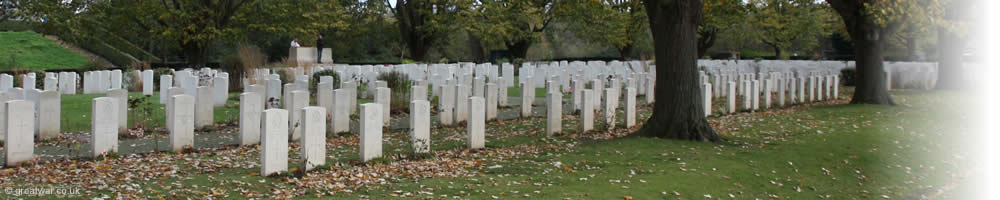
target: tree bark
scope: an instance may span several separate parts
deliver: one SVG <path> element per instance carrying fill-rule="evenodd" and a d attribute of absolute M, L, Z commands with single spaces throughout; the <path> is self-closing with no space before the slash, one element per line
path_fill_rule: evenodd
<path fill-rule="evenodd" d="M 510 50 L 512 55 L 515 59 L 519 58 L 524 59 L 526 59 L 527 53 L 529 48 L 532 43 L 530 40 L 521 40 L 517 41 L 512 42 L 514 43 L 509 43 L 507 44 L 508 50 Z"/>
<path fill-rule="evenodd" d="M 856 63 L 857 75 L 855 92 L 851 104 L 880 104 L 895 105 L 888 91 L 888 85 L 886 81 L 885 73 L 883 63 L 884 48 L 885 44 L 883 40 L 857 39 L 852 39 L 857 51 L 856 58 Z"/>
<path fill-rule="evenodd" d="M 962 83 L 964 71 L 962 61 L 963 54 L 966 43 L 966 39 L 958 34 L 941 26 L 938 31 L 939 41 L 938 39 L 939 47 L 938 79 L 936 85 L 936 89 L 959 89 L 964 87 Z M 962 0 L 956 0 L 947 6 L 945 12 L 945 18 L 949 23 L 953 23 L 967 20 L 970 12 L 966 12 L 969 8 L 969 4 Z"/>
<path fill-rule="evenodd" d="M 855 92 L 850 104 L 872 104 L 895 105 L 888 90 L 883 63 L 884 47 L 890 37 L 901 25 L 906 19 L 899 19 L 889 22 L 884 26 L 875 23 L 875 19 L 866 12 L 865 4 L 854 0 L 826 0 L 830 5 L 841 16 L 855 48 L 855 54 L 857 75 Z"/>
<path fill-rule="evenodd" d="M 704 116 L 704 109 L 701 103 L 702 99 L 696 64 L 697 58 L 696 30 L 700 21 L 703 4 L 702 0 L 646 0 L 645 5 L 653 35 L 657 67 L 654 94 L 655 102 L 652 116 L 639 131 L 634 133 L 642 136 L 699 141 L 721 141 L 722 139 L 712 128 Z"/>
<path fill-rule="evenodd" d="M 630 60 L 631 58 L 632 53 L 634 49 L 634 46 L 632 45 L 627 45 L 618 49 L 618 50 L 620 54 L 620 59 L 623 60 Z"/>

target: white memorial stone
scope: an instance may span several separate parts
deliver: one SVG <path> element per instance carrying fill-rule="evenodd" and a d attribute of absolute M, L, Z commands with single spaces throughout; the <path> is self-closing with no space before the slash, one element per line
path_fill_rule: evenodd
<path fill-rule="evenodd" d="M 118 117 L 119 102 L 117 98 L 109 97 L 99 97 L 92 100 L 92 133 L 91 137 L 92 157 L 98 157 L 105 153 L 118 152 L 118 126 L 119 122 Z"/>
<path fill-rule="evenodd" d="M 467 125 L 468 141 L 469 149 L 480 149 L 485 148 L 485 116 L 483 108 L 485 107 L 485 100 L 481 97 L 470 97 L 468 100 L 468 109 L 472 112 L 470 112 L 468 121 Z"/>
<path fill-rule="evenodd" d="M 259 101 L 261 94 L 254 92 L 245 92 L 240 95 L 240 145 L 251 145 L 260 143 L 261 137 L 261 128 L 262 114 L 264 110 L 263 104 Z"/>
<path fill-rule="evenodd" d="M 376 103 L 367 103 L 361 105 L 360 124 L 360 157 L 363 163 L 382 156 L 382 133 L 383 123 L 381 105 Z"/>
<path fill-rule="evenodd" d="M 410 131 L 411 143 L 414 153 L 427 153 L 430 149 L 430 126 L 431 122 L 430 117 L 430 103 L 425 100 L 416 100 L 410 102 Z"/>
<path fill-rule="evenodd" d="M 261 157 L 261 175 L 266 176 L 287 171 L 288 167 L 288 111 L 281 109 L 268 109 L 263 112 L 263 122 L 261 140 L 261 149 L 260 153 Z"/>
<path fill-rule="evenodd" d="M 33 116 L 35 111 L 33 103 L 25 100 L 13 100 L 0 103 L 4 107 L 4 115 L 3 120 L 0 124 L 4 124 L 3 128 L 4 136 L 4 151 L 5 165 L 9 167 L 15 167 L 25 162 L 31 161 L 34 157 L 34 136 L 33 131 L 36 125 L 34 119 L 25 116 Z"/>
<path fill-rule="evenodd" d="M 326 119 L 326 110 L 322 107 L 304 107 L 301 112 L 302 130 L 303 135 L 300 141 L 302 164 L 304 167 L 305 171 L 309 171 L 318 166 L 324 165 L 326 160 L 326 127 L 325 123 Z"/>
<path fill-rule="evenodd" d="M 187 148 L 194 148 L 194 125 L 195 105 L 195 101 L 194 97 L 186 95 L 177 95 L 171 97 L 170 106 L 172 108 L 170 118 L 165 119 L 172 122 L 170 127 L 169 142 L 171 150 L 175 152 L 180 152 Z"/>
<path fill-rule="evenodd" d="M 214 122 L 214 102 L 212 92 L 212 88 L 207 86 L 197 87 L 196 105 L 195 118 L 195 128 L 202 128 L 212 126 Z"/>

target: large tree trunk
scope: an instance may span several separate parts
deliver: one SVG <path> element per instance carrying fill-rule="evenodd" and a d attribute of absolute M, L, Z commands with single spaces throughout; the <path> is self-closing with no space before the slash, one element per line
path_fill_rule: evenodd
<path fill-rule="evenodd" d="M 826 0 L 830 5 L 841 16 L 855 48 L 855 54 L 857 74 L 855 92 L 851 104 L 874 104 L 895 105 L 888 90 L 883 63 L 883 55 L 884 47 L 887 42 L 889 37 L 901 26 L 902 21 L 893 21 L 884 26 L 875 23 L 875 19 L 866 12 L 865 4 L 854 0 Z"/>
<path fill-rule="evenodd" d="M 625 46 L 618 49 L 618 50 L 620 54 L 620 59 L 624 61 L 626 60 L 630 60 L 631 58 L 632 53 L 634 49 L 634 46 L 632 45 L 627 45 Z"/>
<path fill-rule="evenodd" d="M 529 48 L 532 43 L 530 40 L 520 40 L 512 43 L 508 43 L 507 46 L 508 46 L 508 50 L 510 50 L 512 55 L 515 59 L 519 58 L 524 59 L 526 59 L 527 53 Z"/>
<path fill-rule="evenodd" d="M 962 81 L 964 72 L 962 62 L 962 58 L 966 42 L 965 38 L 954 32 L 943 27 L 941 27 L 938 32 L 939 40 L 938 39 L 939 49 L 938 77 L 936 89 L 958 89 L 963 87 Z M 946 7 L 946 11 L 945 18 L 952 23 L 967 20 L 969 13 L 968 3 L 961 0 L 956 0 Z"/>
<path fill-rule="evenodd" d="M 773 49 L 775 54 L 775 59 L 778 60 L 784 59 L 783 54 L 783 52 L 781 48 L 777 46 L 772 46 Z"/>
<path fill-rule="evenodd" d="M 851 102 L 853 104 L 880 104 L 895 105 L 888 91 L 888 85 L 883 64 L 883 60 L 885 40 L 879 39 L 872 39 L 872 37 L 853 37 L 854 33 L 852 33 L 852 40 L 856 50 L 856 67 L 857 73 L 856 86 L 854 96 Z M 857 33 L 861 35 L 866 33 Z"/>
<path fill-rule="evenodd" d="M 648 15 L 654 42 L 657 68 L 655 86 L 655 103 L 652 117 L 645 124 L 636 134 L 649 137 L 669 138 L 676 139 L 702 141 L 722 141 L 721 137 L 717 135 L 704 116 L 704 109 L 701 104 L 702 99 L 696 66 L 697 58 L 696 32 L 701 15 L 703 4 L 702 0 L 646 0 L 645 4 Z"/>

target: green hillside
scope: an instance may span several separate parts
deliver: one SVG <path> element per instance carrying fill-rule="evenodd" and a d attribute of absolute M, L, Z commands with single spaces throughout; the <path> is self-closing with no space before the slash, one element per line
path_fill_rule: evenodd
<path fill-rule="evenodd" d="M 48 39 L 39 34 L 32 32 L 0 32 L 0 71 L 8 71 L 13 66 L 9 64 L 13 59 L 17 62 L 16 66 L 21 69 L 36 69 L 40 70 L 57 69 L 72 69 L 81 67 L 85 65 L 88 59 L 84 56 L 76 54 L 64 48 L 59 44 Z"/>

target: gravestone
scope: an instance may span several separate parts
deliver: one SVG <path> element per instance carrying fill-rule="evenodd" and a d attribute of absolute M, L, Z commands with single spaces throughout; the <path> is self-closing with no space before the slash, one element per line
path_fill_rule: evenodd
<path fill-rule="evenodd" d="M 169 140 L 171 151 L 180 152 L 184 150 L 184 148 L 194 148 L 194 129 L 195 101 L 194 97 L 186 95 L 177 95 L 171 97 L 170 103 L 172 108 L 170 118 L 165 120 L 171 121 Z"/>
<path fill-rule="evenodd" d="M 261 84 L 252 84 L 254 85 L 249 85 L 243 89 L 245 92 L 249 92 L 256 93 L 258 97 L 257 101 L 260 105 L 264 106 L 266 103 L 266 95 L 267 91 L 266 90 L 266 86 L 265 86 Z M 261 109 L 262 113 L 263 109 Z"/>
<path fill-rule="evenodd" d="M 574 110 L 578 110 L 582 109 L 582 92 L 585 88 L 584 89 L 584 84 L 582 81 L 578 80 L 571 80 L 571 84 L 573 85 L 572 89 L 573 101 L 573 106 Z"/>
<path fill-rule="evenodd" d="M 636 124 L 636 97 L 637 95 L 636 88 L 632 87 L 628 87 L 624 90 L 626 91 L 625 114 L 626 121 L 625 123 L 626 127 L 624 128 L 628 129 L 632 127 Z"/>
<path fill-rule="evenodd" d="M 410 103 L 410 114 L 409 118 L 411 143 L 414 153 L 427 153 L 430 149 L 430 126 L 431 122 L 430 117 L 430 103 L 425 100 L 415 100 Z"/>
<path fill-rule="evenodd" d="M 593 126 L 594 116 L 594 110 L 593 108 L 595 104 L 593 96 L 594 91 L 589 89 L 583 90 L 582 103 L 583 105 L 580 118 L 581 132 L 586 132 L 593 129 L 594 125 Z"/>
<path fill-rule="evenodd" d="M 110 74 L 110 89 L 122 89 L 122 77 L 123 75 L 121 70 L 112 70 Z"/>
<path fill-rule="evenodd" d="M 771 99 L 773 84 L 772 86 L 773 80 L 764 80 L 764 85 L 763 90 L 764 98 L 763 96 L 764 102 L 764 107 L 765 109 L 770 108 L 772 103 Z"/>
<path fill-rule="evenodd" d="M 711 115 L 712 111 L 712 84 L 708 83 L 704 83 L 702 87 L 703 98 L 702 99 L 703 101 L 704 113 L 706 117 Z"/>
<path fill-rule="evenodd" d="M 645 98 L 647 102 L 647 104 L 651 104 L 655 102 L 655 77 L 654 79 L 652 75 L 647 75 L 647 77 L 645 77 L 646 82 L 647 82 L 644 86 L 646 90 L 645 94 Z"/>
<path fill-rule="evenodd" d="M 604 108 L 603 112 L 604 114 L 604 122 L 607 126 L 608 130 L 614 129 L 616 125 L 615 123 L 616 119 L 616 111 L 617 105 L 618 90 L 609 88 L 604 90 L 605 95 Z"/>
<path fill-rule="evenodd" d="M 806 100 L 806 86 L 807 78 L 805 77 L 801 77 L 803 78 L 798 78 L 798 92 L 797 96 L 799 97 L 798 102 L 799 103 L 807 103 Z"/>
<path fill-rule="evenodd" d="M 301 110 L 302 116 L 301 117 L 302 124 L 301 149 L 302 166 L 304 166 L 305 171 L 309 171 L 318 166 L 321 166 L 325 164 L 326 156 L 326 128 L 325 124 L 326 120 L 326 110 L 322 107 L 306 107 Z"/>
<path fill-rule="evenodd" d="M 280 79 L 270 79 L 266 81 L 267 83 L 266 87 L 267 87 L 266 99 L 265 104 L 265 108 L 268 109 L 278 108 L 278 104 L 281 100 L 282 96 L 282 87 Z"/>
<path fill-rule="evenodd" d="M 840 98 L 839 93 L 839 85 L 840 87 L 839 80 L 840 80 L 839 77 L 835 77 L 833 80 L 833 94 L 832 94 L 834 99 L 838 99 Z"/>
<path fill-rule="evenodd" d="M 743 80 L 742 88 L 744 88 L 743 93 L 742 91 L 743 97 L 743 106 L 744 110 L 752 110 L 752 97 L 753 97 L 751 88 L 752 86 L 752 82 L 748 80 Z"/>
<path fill-rule="evenodd" d="M 752 80 L 751 82 L 752 84 L 750 88 L 751 92 L 752 104 L 752 110 L 757 111 L 755 110 L 759 110 L 759 103 L 761 90 L 760 92 L 760 81 L 756 80 Z"/>
<path fill-rule="evenodd" d="M 454 93 L 455 91 L 455 86 L 451 85 L 442 85 L 441 88 L 440 96 L 438 100 L 439 106 L 439 115 L 440 119 L 442 125 L 450 125 L 454 123 L 454 102 L 456 101 Z"/>
<path fill-rule="evenodd" d="M 473 83 L 473 92 L 472 96 L 479 97 L 484 97 L 485 93 L 485 79 L 482 77 L 476 77 Z"/>
<path fill-rule="evenodd" d="M 521 92 L 521 117 L 530 117 L 532 113 L 532 102 L 531 100 L 533 97 L 532 93 L 534 93 L 534 89 L 529 88 L 530 84 L 531 83 L 521 82 L 523 83 L 518 83 L 520 84 Z"/>
<path fill-rule="evenodd" d="M 282 109 L 268 109 L 263 112 L 262 119 L 263 124 L 262 129 L 260 158 L 261 156 L 261 176 L 266 176 L 287 171 L 288 167 L 288 112 Z"/>
<path fill-rule="evenodd" d="M 21 88 L 26 90 L 35 89 L 36 89 L 35 84 L 36 86 L 36 81 L 34 76 L 30 76 L 26 74 L 24 75 L 22 75 L 22 86 Z"/>
<path fill-rule="evenodd" d="M 469 86 L 460 84 L 455 86 L 455 98 L 454 115 L 456 123 L 460 123 L 468 120 L 469 116 L 469 108 L 468 104 L 469 94 Z"/>
<path fill-rule="evenodd" d="M 160 100 L 160 104 L 167 104 L 169 100 L 168 89 L 169 89 L 173 86 L 172 79 L 172 75 L 161 75 L 160 78 L 160 89 L 160 94 L 159 98 Z"/>
<path fill-rule="evenodd" d="M 324 108 L 326 115 L 332 115 L 334 105 L 333 104 L 333 86 L 332 82 L 328 81 L 322 81 L 317 84 L 316 89 L 317 94 L 316 97 L 316 105 Z M 322 76 L 325 77 L 331 77 L 329 76 Z"/>
<path fill-rule="evenodd" d="M 240 95 L 240 140 L 240 145 L 251 145 L 260 143 L 261 135 L 261 116 L 264 109 L 263 103 L 259 101 L 261 94 L 254 92 L 245 92 Z"/>
<path fill-rule="evenodd" d="M 105 153 L 116 152 L 118 151 L 118 131 L 119 123 L 118 116 L 119 102 L 118 98 L 110 97 L 100 97 L 92 99 L 92 131 L 91 137 L 92 157 L 98 157 Z"/>
<path fill-rule="evenodd" d="M 6 74 L 0 74 L 0 91 L 6 91 L 12 88 L 14 88 L 14 83 L 13 85 L 14 78 L 13 76 Z"/>
<path fill-rule="evenodd" d="M 777 84 L 778 106 L 780 107 L 784 107 L 786 102 L 785 103 L 786 89 L 786 84 L 785 79 L 780 79 L 780 78 L 775 80 Z"/>
<path fill-rule="evenodd" d="M 174 99 L 170 98 L 170 97 L 178 95 L 184 95 L 184 91 L 185 92 L 183 88 L 176 87 L 172 87 L 168 89 L 168 92 L 165 96 L 169 98 L 167 103 L 165 106 L 166 118 L 164 119 L 168 119 L 171 118 L 172 110 L 172 104 L 168 101 L 172 101 Z M 168 120 L 165 120 L 166 126 L 168 129 L 172 127 L 172 121 Z"/>
<path fill-rule="evenodd" d="M 503 106 L 505 107 L 509 105 L 508 100 L 508 91 L 507 93 L 508 87 L 506 86 L 500 86 L 498 89 L 498 96 L 497 102 L 498 106 Z"/>
<path fill-rule="evenodd" d="M 485 102 L 482 97 L 470 97 L 468 100 L 468 109 L 471 111 L 468 117 L 467 129 L 468 137 L 468 144 L 470 149 L 481 149 L 485 147 L 485 116 L 484 112 Z"/>
<path fill-rule="evenodd" d="M 54 77 L 50 76 L 48 76 L 44 79 L 43 86 L 44 90 L 47 91 L 57 91 L 58 81 L 58 79 Z"/>
<path fill-rule="evenodd" d="M 562 93 L 550 93 L 546 95 L 547 118 L 546 135 L 550 137 L 557 133 L 560 133 L 562 129 Z"/>
<path fill-rule="evenodd" d="M 212 88 L 207 86 L 197 87 L 196 103 L 195 120 L 195 128 L 202 128 L 212 126 L 214 122 L 214 98 L 212 94 Z"/>
<path fill-rule="evenodd" d="M 39 135 L 40 139 L 45 139 L 59 137 L 61 125 L 61 94 L 55 90 L 49 90 L 40 93 L 38 106 L 37 110 L 39 111 L 37 121 L 34 123 L 38 125 Z"/>
<path fill-rule="evenodd" d="M 376 103 L 367 103 L 361 105 L 360 122 L 360 157 L 363 163 L 382 156 L 382 133 L 383 123 L 381 105 Z"/>
<path fill-rule="evenodd" d="M 333 109 L 331 117 L 331 131 L 335 133 L 349 132 L 350 116 L 350 109 L 349 100 L 351 92 L 347 89 L 336 89 L 333 93 Z"/>
<path fill-rule="evenodd" d="M 294 118 L 291 116 L 295 116 L 292 113 L 290 105 L 291 101 L 290 98 L 291 92 L 296 91 L 295 89 L 295 85 L 291 83 L 290 83 L 283 85 L 282 95 L 282 99 L 281 97 L 282 103 L 282 108 L 286 110 L 289 110 L 289 118 Z"/>
<path fill-rule="evenodd" d="M 416 85 L 415 86 L 411 86 L 410 101 L 423 100 L 428 100 L 427 93 L 427 86 Z"/>
<path fill-rule="evenodd" d="M 382 111 L 383 123 L 388 126 L 391 119 L 390 111 L 391 101 L 391 90 L 386 87 L 376 88 L 375 102 L 382 105 Z"/>
<path fill-rule="evenodd" d="M 106 95 L 108 97 L 115 98 L 118 106 L 116 110 L 118 115 L 117 120 L 119 121 L 117 125 L 118 125 L 118 131 L 121 133 L 125 133 L 128 129 L 127 125 L 128 119 L 127 121 L 128 115 L 127 116 L 128 102 L 128 93 L 123 89 L 109 89 Z"/>
<path fill-rule="evenodd" d="M 151 70 L 143 70 L 142 73 L 143 95 L 152 95 L 154 92 L 154 81 L 154 72 Z"/>
<path fill-rule="evenodd" d="M 4 136 L 4 147 L 5 163 L 7 167 L 15 167 L 25 162 L 31 161 L 34 157 L 34 130 L 36 125 L 34 119 L 26 116 L 34 116 L 35 109 L 34 103 L 24 100 L 13 100 L 0 103 L 4 108 L 4 116 L 2 120 Z"/>
<path fill-rule="evenodd" d="M 727 83 L 727 90 L 726 95 L 727 93 L 727 108 L 726 112 L 728 113 L 732 113 L 736 112 L 736 83 L 731 81 Z"/>
<path fill-rule="evenodd" d="M 288 126 L 292 131 L 289 132 L 291 141 L 298 141 L 301 137 L 303 132 L 302 115 L 301 113 L 303 108 L 307 107 L 309 102 L 309 96 L 307 91 L 297 90 L 296 91 L 292 91 L 286 100 L 289 104 L 288 113 L 289 111 L 289 117 Z"/>
<path fill-rule="evenodd" d="M 808 79 L 808 102 L 812 102 L 816 101 L 816 90 L 817 86 L 816 85 L 817 81 L 815 76 L 809 76 Z"/>
<path fill-rule="evenodd" d="M 213 97 L 213 103 L 215 107 L 224 107 L 229 96 L 229 82 L 227 77 L 216 77 L 213 81 L 212 95 Z"/>
<path fill-rule="evenodd" d="M 498 99 L 497 94 L 497 85 L 494 83 L 487 83 L 486 86 L 485 101 L 486 99 L 486 120 L 488 121 L 497 119 L 497 105 Z"/>

